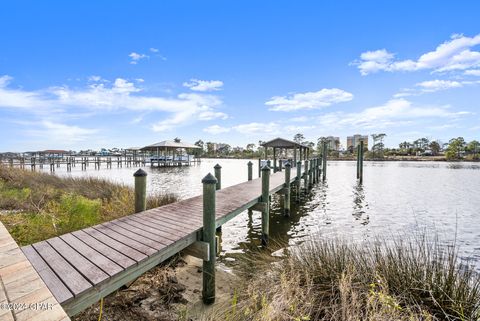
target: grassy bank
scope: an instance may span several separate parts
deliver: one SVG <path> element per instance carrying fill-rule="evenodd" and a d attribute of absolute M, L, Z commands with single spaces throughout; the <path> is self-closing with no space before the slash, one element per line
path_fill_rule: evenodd
<path fill-rule="evenodd" d="M 442 245 L 437 240 L 432 242 L 423 236 L 409 241 L 380 241 L 372 243 L 352 244 L 337 240 L 315 240 L 306 243 L 297 248 L 286 258 L 280 262 L 270 263 L 255 270 L 255 275 L 246 275 L 239 284 L 229 304 L 217 307 L 204 320 L 334 320 L 338 321 L 369 320 L 480 320 L 480 278 L 472 268 L 461 264 L 455 247 Z"/>
<path fill-rule="evenodd" d="M 4 224 L 18 244 L 25 245 L 110 220 L 133 213 L 134 199 L 134 192 L 132 188 L 110 182 L 106 180 L 93 178 L 64 178 L 49 174 L 7 167 L 0 166 L 0 221 Z M 173 195 L 162 194 L 147 198 L 147 207 L 152 208 L 173 202 L 178 199 Z"/>

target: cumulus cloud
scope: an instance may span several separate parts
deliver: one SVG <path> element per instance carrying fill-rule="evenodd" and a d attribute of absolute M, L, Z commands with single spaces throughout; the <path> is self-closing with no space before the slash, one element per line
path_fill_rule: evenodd
<path fill-rule="evenodd" d="M 467 70 L 463 73 L 466 75 L 475 76 L 480 76 L 480 69 L 472 69 L 471 70 Z"/>
<path fill-rule="evenodd" d="M 149 58 L 149 56 L 145 54 L 135 53 L 137 52 L 131 52 L 129 55 L 129 56 L 131 59 L 130 64 L 138 64 L 139 61 L 143 59 Z"/>
<path fill-rule="evenodd" d="M 366 75 L 380 71 L 389 71 L 387 72 L 402 71 L 431 70 L 435 72 L 456 71 L 470 69 L 480 67 L 480 52 L 471 49 L 480 44 L 480 34 L 473 37 L 469 37 L 462 35 L 453 35 L 450 40 L 441 44 L 434 50 L 421 55 L 418 59 L 414 60 L 409 59 L 405 60 L 395 60 L 395 54 L 391 53 L 384 49 L 373 51 L 368 51 L 361 54 L 358 61 L 352 62 L 359 68 L 361 75 Z"/>
<path fill-rule="evenodd" d="M 27 110 L 31 113 L 42 113 L 46 115 L 54 113 L 58 108 L 68 110 L 73 108 L 80 109 L 86 109 L 93 112 L 119 111 L 123 110 L 143 112 L 160 112 L 169 115 L 151 126 L 154 131 L 166 131 L 176 126 L 188 124 L 200 120 L 225 119 L 229 116 L 214 109 L 223 103 L 217 96 L 201 93 L 182 93 L 173 97 L 165 97 L 145 94 L 142 89 L 138 87 L 132 82 L 119 77 L 109 84 L 101 83 L 93 83 L 84 88 L 74 89 L 64 86 L 48 88 L 36 91 L 9 88 L 8 84 L 12 78 L 8 76 L 1 76 L 0 81 L 0 108 L 19 108 Z"/>
<path fill-rule="evenodd" d="M 231 129 L 227 127 L 223 127 L 218 125 L 213 125 L 203 129 L 204 132 L 214 135 L 225 133 L 229 132 Z"/>
<path fill-rule="evenodd" d="M 219 80 L 213 80 L 207 81 L 209 80 L 190 79 L 190 81 L 188 82 L 184 82 L 183 85 L 184 86 L 194 91 L 199 91 L 203 92 L 210 91 L 216 91 L 220 90 L 223 86 L 223 82 Z"/>
<path fill-rule="evenodd" d="M 470 114 L 470 113 L 462 111 L 458 112 L 453 112 L 449 110 L 448 106 L 423 106 L 415 105 L 408 100 L 402 98 L 400 99 L 393 99 L 380 106 L 370 107 L 356 113 L 345 113 L 341 112 L 335 113 L 329 113 L 319 117 L 319 125 L 332 129 L 347 128 L 372 129 L 387 128 L 393 126 L 417 124 L 423 120 L 437 119 L 442 118 L 448 119 L 457 118 Z"/>
<path fill-rule="evenodd" d="M 437 79 L 431 80 L 421 82 L 416 84 L 416 88 L 407 88 L 403 89 L 398 93 L 394 95 L 395 98 L 399 98 L 403 97 L 419 95 L 425 93 L 429 93 L 456 88 L 460 88 L 466 86 L 476 85 L 480 84 L 480 81 L 470 81 L 462 80 L 464 81 L 450 80 L 442 80 Z"/>
<path fill-rule="evenodd" d="M 233 129 L 238 132 L 245 135 L 267 135 L 276 134 L 280 132 L 280 126 L 278 123 L 274 122 L 265 123 L 251 122 L 252 123 L 241 124 L 234 126 Z"/>
<path fill-rule="evenodd" d="M 350 93 L 340 89 L 334 88 L 328 89 L 325 88 L 315 92 L 296 93 L 289 96 L 275 96 L 265 103 L 265 105 L 270 106 L 269 110 L 274 111 L 292 111 L 301 110 L 316 109 L 332 105 L 332 104 L 349 101 L 353 99 L 353 95 Z"/>

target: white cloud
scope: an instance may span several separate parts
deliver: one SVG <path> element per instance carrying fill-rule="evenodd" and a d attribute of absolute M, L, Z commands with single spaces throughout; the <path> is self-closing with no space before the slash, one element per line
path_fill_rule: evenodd
<path fill-rule="evenodd" d="M 59 110 L 85 109 L 95 112 L 119 111 L 124 110 L 143 112 L 162 112 L 168 114 L 166 118 L 150 126 L 155 131 L 165 131 L 177 126 L 188 124 L 200 120 L 219 119 L 225 119 L 229 116 L 214 109 L 223 103 L 218 97 L 210 94 L 192 93 L 182 93 L 174 97 L 153 96 L 144 94 L 141 88 L 136 87 L 134 83 L 122 78 L 118 78 L 110 85 L 102 83 L 94 83 L 82 89 L 72 89 L 68 87 L 53 87 L 36 91 L 31 91 L 8 88 L 8 82 L 13 78 L 4 75 L 0 79 L 0 108 L 20 108 L 26 110 L 31 114 L 38 114 L 49 115 L 58 114 Z"/>
<path fill-rule="evenodd" d="M 281 128 L 279 124 L 275 122 L 266 123 L 262 123 L 252 122 L 251 123 L 241 124 L 233 127 L 234 130 L 242 134 L 247 135 L 266 135 L 277 134 L 279 133 Z"/>
<path fill-rule="evenodd" d="M 390 71 L 388 72 L 401 71 L 432 70 L 435 72 L 441 72 L 459 70 L 463 70 L 480 67 L 480 52 L 470 50 L 474 47 L 480 44 L 480 34 L 473 37 L 468 37 L 461 35 L 453 35 L 450 40 L 439 45 L 434 51 L 428 52 L 422 55 L 416 60 L 395 60 L 395 55 L 384 49 L 362 53 L 359 60 L 352 63 L 358 67 L 362 75 L 366 75 L 380 71 Z"/>
<path fill-rule="evenodd" d="M 275 96 L 265 103 L 265 105 L 270 106 L 269 110 L 276 111 L 293 111 L 305 109 L 316 109 L 332 105 L 332 104 L 349 101 L 353 99 L 353 95 L 350 93 L 340 89 L 335 88 L 329 89 L 324 88 L 316 92 L 297 93 L 289 96 Z"/>
<path fill-rule="evenodd" d="M 223 127 L 218 125 L 213 125 L 203 129 L 203 131 L 213 135 L 215 135 L 229 132 L 231 129 L 227 127 Z"/>
<path fill-rule="evenodd" d="M 457 81 L 445 80 L 441 80 L 435 79 L 437 80 L 433 80 L 421 82 L 416 84 L 416 86 L 421 87 L 424 91 L 431 92 L 448 89 L 462 87 L 462 83 Z"/>
<path fill-rule="evenodd" d="M 470 69 L 472 70 L 467 70 L 463 73 L 466 75 L 476 76 L 480 76 L 480 69 Z"/>
<path fill-rule="evenodd" d="M 153 48 L 153 47 L 149 49 L 150 51 L 154 53 L 158 53 L 160 51 L 156 48 Z"/>
<path fill-rule="evenodd" d="M 149 58 L 149 56 L 145 54 L 135 53 L 137 52 L 133 52 L 129 54 L 129 56 L 131 59 L 130 64 L 137 64 L 140 60 L 144 59 Z"/>
<path fill-rule="evenodd" d="M 345 113 L 341 112 L 335 113 L 329 113 L 319 117 L 319 125 L 333 129 L 345 128 L 372 129 L 386 128 L 394 126 L 417 124 L 423 120 L 428 120 L 442 118 L 449 119 L 461 117 L 470 114 L 467 112 L 453 112 L 449 110 L 448 106 L 418 106 L 405 99 L 393 99 L 380 106 L 367 108 L 362 111 L 355 113 Z"/>
<path fill-rule="evenodd" d="M 223 86 L 223 82 L 218 80 L 210 80 L 212 81 L 194 79 L 190 79 L 190 82 L 184 82 L 183 85 L 184 86 L 191 89 L 191 90 L 204 92 L 209 91 L 216 91 L 220 90 Z"/>
<path fill-rule="evenodd" d="M 73 146 L 78 143 L 87 141 L 93 138 L 94 134 L 98 133 L 98 129 L 83 128 L 78 126 L 64 124 L 47 120 L 43 120 L 38 122 L 32 122 L 28 123 L 29 129 L 25 130 L 26 135 L 35 138 L 44 140 L 47 137 L 50 145 Z"/>

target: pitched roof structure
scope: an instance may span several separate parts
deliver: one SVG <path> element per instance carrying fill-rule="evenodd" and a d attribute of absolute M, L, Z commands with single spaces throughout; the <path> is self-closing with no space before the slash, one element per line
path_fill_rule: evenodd
<path fill-rule="evenodd" d="M 187 143 L 179 142 L 165 140 L 154 144 L 143 147 L 141 150 L 156 150 L 157 148 L 162 149 L 174 149 L 178 148 L 191 149 L 195 149 L 202 148 L 196 145 Z"/>
<path fill-rule="evenodd" d="M 265 142 L 260 146 L 266 147 L 285 148 L 289 149 L 300 148 L 306 148 L 310 149 L 310 147 L 306 145 L 302 144 L 289 140 L 282 138 L 278 137 L 276 138 L 271 140 L 267 142 Z"/>

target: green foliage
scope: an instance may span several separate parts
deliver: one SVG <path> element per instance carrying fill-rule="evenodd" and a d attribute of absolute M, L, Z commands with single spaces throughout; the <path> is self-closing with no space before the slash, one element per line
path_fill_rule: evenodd
<path fill-rule="evenodd" d="M 128 187 L 112 183 L 106 180 L 91 178 L 62 178 L 54 175 L 0 166 L 0 218 L 15 240 L 21 245 L 25 245 L 110 220 L 134 213 L 134 190 Z M 179 200 L 176 196 L 169 194 L 159 194 L 147 198 L 147 208 L 158 207 Z"/>
<path fill-rule="evenodd" d="M 348 321 L 365 320 L 369 321 L 388 320 L 480 320 L 480 276 L 475 271 L 474 266 L 463 265 L 458 256 L 458 250 L 456 246 L 422 235 L 416 235 L 410 238 L 406 237 L 362 243 L 350 243 L 340 240 L 327 240 L 314 238 L 293 249 L 289 256 L 279 262 L 264 265 L 253 269 L 255 275 L 247 275 L 239 280 L 239 294 L 235 296 L 235 315 L 230 307 L 219 308 L 208 316 L 206 320 L 221 320 L 227 315 L 229 320 L 313 320 Z M 250 258 L 248 262 L 256 262 Z"/>

